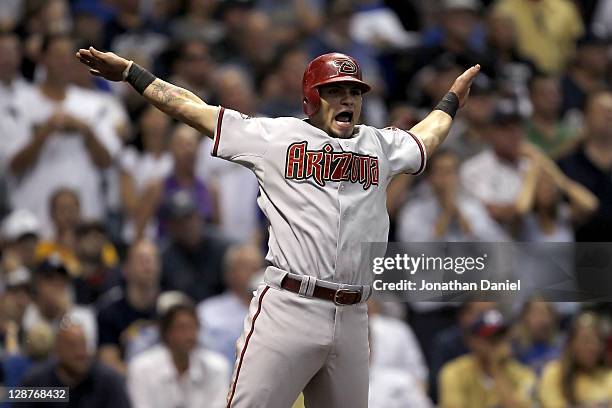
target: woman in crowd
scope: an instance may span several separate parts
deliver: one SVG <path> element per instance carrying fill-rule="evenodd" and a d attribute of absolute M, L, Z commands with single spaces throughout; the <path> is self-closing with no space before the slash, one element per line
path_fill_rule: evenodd
<path fill-rule="evenodd" d="M 593 313 L 587 312 L 578 316 L 571 326 L 564 352 L 561 358 L 546 365 L 540 385 L 539 397 L 542 408 L 608 407 L 612 402 L 612 368 L 606 367 L 604 363 L 605 337 L 603 331 L 600 317 Z"/>
<path fill-rule="evenodd" d="M 520 318 L 513 330 L 513 337 L 512 344 L 515 357 L 522 363 L 528 366 L 539 375 L 546 363 L 558 357 L 561 351 L 561 339 L 559 331 L 559 324 L 556 312 L 552 303 L 546 302 L 544 298 L 538 296 L 534 296 L 525 303 L 522 308 Z"/>

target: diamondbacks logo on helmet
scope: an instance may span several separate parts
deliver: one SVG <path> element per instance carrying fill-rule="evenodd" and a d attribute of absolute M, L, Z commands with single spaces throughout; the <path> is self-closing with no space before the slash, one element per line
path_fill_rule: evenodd
<path fill-rule="evenodd" d="M 342 74 L 355 75 L 358 71 L 357 65 L 351 60 L 349 59 L 338 59 L 333 61 L 333 64 L 337 67 L 339 75 L 340 74 Z"/>

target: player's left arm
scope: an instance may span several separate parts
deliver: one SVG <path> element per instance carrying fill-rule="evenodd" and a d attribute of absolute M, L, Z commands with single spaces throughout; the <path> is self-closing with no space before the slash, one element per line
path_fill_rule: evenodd
<path fill-rule="evenodd" d="M 475 65 L 467 70 L 455 80 L 449 91 L 442 100 L 429 115 L 409 130 L 419 137 L 425 146 L 428 158 L 430 157 L 441 143 L 445 140 L 451 127 L 454 116 L 457 110 L 465 105 L 469 95 L 470 86 L 480 70 L 480 65 Z"/>

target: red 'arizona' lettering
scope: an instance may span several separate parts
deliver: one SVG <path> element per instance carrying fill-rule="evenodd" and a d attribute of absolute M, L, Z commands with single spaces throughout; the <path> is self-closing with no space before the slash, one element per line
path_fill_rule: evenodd
<path fill-rule="evenodd" d="M 287 150 L 285 174 L 286 179 L 302 180 L 312 178 L 319 186 L 325 186 L 325 181 L 348 181 L 361 184 L 365 191 L 372 185 L 379 185 L 379 163 L 377 157 L 348 152 L 334 152 L 331 144 L 325 144 L 321 150 L 307 150 L 308 145 L 306 141 L 292 143 Z"/>

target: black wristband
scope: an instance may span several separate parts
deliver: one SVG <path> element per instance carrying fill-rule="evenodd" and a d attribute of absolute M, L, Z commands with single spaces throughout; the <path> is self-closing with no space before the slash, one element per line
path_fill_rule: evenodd
<path fill-rule="evenodd" d="M 440 110 L 448 114 L 453 118 L 454 118 L 459 107 L 459 99 L 457 95 L 453 92 L 448 92 L 441 100 L 438 104 L 433 110 Z"/>
<path fill-rule="evenodd" d="M 145 89 L 156 79 L 156 76 L 146 70 L 137 64 L 133 62 L 127 74 L 126 81 L 134 87 L 137 92 L 143 94 Z"/>

